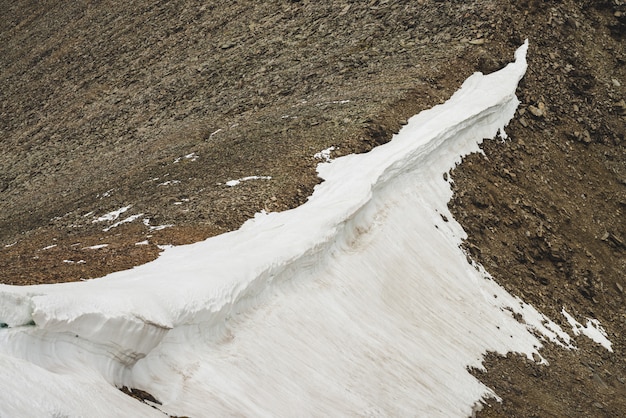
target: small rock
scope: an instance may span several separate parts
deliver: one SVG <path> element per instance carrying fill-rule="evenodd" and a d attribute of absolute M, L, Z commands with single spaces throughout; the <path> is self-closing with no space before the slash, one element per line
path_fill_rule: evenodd
<path fill-rule="evenodd" d="M 517 179 L 516 178 L 516 174 L 505 168 L 506 169 L 503 169 L 504 174 L 508 176 L 513 180 Z"/>
<path fill-rule="evenodd" d="M 611 80 L 614 87 L 620 87 L 621 85 L 621 84 L 617 79 L 613 78 L 611 79 L 613 80 Z"/>
<path fill-rule="evenodd" d="M 624 291 L 623 287 L 622 286 L 618 281 L 617 283 L 616 281 L 615 286 L 620 293 L 623 293 Z"/>
<path fill-rule="evenodd" d="M 539 102 L 537 106 L 533 106 L 533 105 L 528 106 L 528 110 L 536 117 L 544 117 L 545 115 L 545 105 L 541 102 Z"/>
<path fill-rule="evenodd" d="M 546 110 L 545 104 L 543 102 L 539 102 L 538 105 L 539 110 L 543 113 L 545 114 Z"/>
<path fill-rule="evenodd" d="M 219 45 L 220 49 L 225 50 L 229 49 L 235 46 L 236 44 L 235 42 L 229 41 Z"/>
<path fill-rule="evenodd" d="M 535 352 L 533 353 L 532 354 L 533 360 L 537 363 L 541 362 L 541 357 Z"/>
<path fill-rule="evenodd" d="M 528 127 L 528 123 L 525 119 L 525 117 L 524 119 L 523 117 L 519 119 L 520 124 L 524 127 Z"/>
<path fill-rule="evenodd" d="M 481 39 L 474 39 L 469 41 L 470 44 L 475 45 L 483 45 L 485 43 L 485 39 L 483 38 L 479 38 Z"/>
<path fill-rule="evenodd" d="M 604 407 L 601 403 L 597 402 L 594 402 L 593 405 L 594 407 L 599 409 L 603 409 Z"/>

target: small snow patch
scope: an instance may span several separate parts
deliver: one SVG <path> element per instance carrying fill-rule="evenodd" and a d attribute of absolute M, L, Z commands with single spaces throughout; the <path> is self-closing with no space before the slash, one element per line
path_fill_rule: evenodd
<path fill-rule="evenodd" d="M 53 248 L 57 246 L 57 244 L 54 244 L 47 246 L 41 249 L 43 250 L 47 250 Z"/>
<path fill-rule="evenodd" d="M 250 176 L 246 177 L 234 180 L 230 180 L 225 183 L 228 187 L 233 187 L 240 184 L 241 182 L 245 181 L 262 179 L 263 180 L 271 180 L 271 176 Z"/>
<path fill-rule="evenodd" d="M 189 160 L 192 162 L 194 162 L 200 157 L 194 152 L 181 157 L 179 157 L 174 160 L 173 163 L 178 163 L 182 160 L 184 159 Z"/>
<path fill-rule="evenodd" d="M 124 219 L 113 224 L 108 227 L 103 229 L 104 232 L 108 232 L 111 229 L 123 224 L 132 222 L 133 221 L 139 218 L 145 214 L 141 213 L 140 214 L 132 215 Z"/>
<path fill-rule="evenodd" d="M 349 100 L 337 100 L 333 101 L 329 101 L 321 103 L 318 103 L 317 106 L 320 106 L 332 104 L 339 104 L 341 105 L 346 104 L 352 102 Z"/>
<path fill-rule="evenodd" d="M 160 183 L 156 186 L 166 186 L 178 184 L 180 183 L 180 180 L 170 180 L 162 183 Z"/>
<path fill-rule="evenodd" d="M 587 318 L 586 326 L 584 326 L 573 318 L 563 307 L 562 313 L 570 324 L 575 335 L 583 334 L 590 338 L 590 339 L 606 348 L 608 351 L 613 352 L 612 348 L 612 344 L 608 338 L 607 333 L 600 324 L 600 322 L 596 319 Z"/>
<path fill-rule="evenodd" d="M 208 139 L 210 140 L 213 136 L 222 131 L 222 129 L 220 128 L 216 130 L 210 134 Z"/>
<path fill-rule="evenodd" d="M 161 225 L 153 226 L 150 227 L 150 231 L 157 231 L 172 227 L 175 226 L 172 224 L 165 224 Z"/>
<path fill-rule="evenodd" d="M 333 145 L 330 147 L 319 152 L 315 154 L 314 153 L 314 158 L 323 160 L 326 162 L 331 162 L 330 153 L 336 149 Z"/>
<path fill-rule="evenodd" d="M 144 218 L 142 223 L 150 229 L 150 231 L 156 231 L 175 226 L 172 224 L 165 224 L 161 225 L 153 226 L 150 225 L 150 221 L 148 218 Z"/>
<path fill-rule="evenodd" d="M 109 246 L 109 244 L 98 244 L 100 245 L 95 245 L 82 248 L 85 249 L 90 249 L 94 250 L 104 248 Z"/>
<path fill-rule="evenodd" d="M 96 219 L 91 222 L 94 223 L 108 221 L 113 221 L 119 218 L 120 215 L 128 210 L 133 206 L 129 205 L 116 210 L 115 210 L 103 215 Z"/>

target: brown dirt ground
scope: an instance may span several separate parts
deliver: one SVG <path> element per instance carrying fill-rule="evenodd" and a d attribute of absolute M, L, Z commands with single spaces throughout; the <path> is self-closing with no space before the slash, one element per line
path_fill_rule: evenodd
<path fill-rule="evenodd" d="M 474 373 L 504 399 L 502 403 L 491 402 L 478 416 L 530 417 L 619 416 L 626 414 L 625 312 L 623 287 L 626 276 L 626 161 L 624 89 L 621 81 L 624 77 L 624 2 L 538 2 L 526 13 L 510 21 L 510 35 L 522 34 L 536 40 L 528 73 L 520 86 L 519 95 L 522 105 L 515 120 L 507 131 L 511 138 L 509 142 L 488 141 L 482 146 L 486 156 L 472 155 L 454 172 L 455 196 L 450 205 L 455 216 L 464 226 L 469 236 L 465 247 L 505 288 L 535 306 L 566 329 L 570 328 L 560 312 L 564 308 L 581 322 L 586 318 L 599 319 L 613 344 L 613 354 L 584 337 L 575 338 L 579 350 L 567 351 L 548 344 L 542 352 L 551 365 L 544 368 L 513 354 L 505 358 L 487 355 L 486 373 Z"/>
<path fill-rule="evenodd" d="M 540 366 L 517 355 L 486 355 L 486 372 L 472 371 L 502 398 L 501 403 L 489 399 L 478 416 L 622 416 L 626 413 L 625 312 L 623 290 L 626 285 L 626 178 L 624 34 L 626 9 L 623 1 L 399 1 L 342 2 L 320 1 L 234 2 L 226 6 L 214 1 L 29 1 L 0 3 L 0 127 L 0 283 L 31 284 L 94 278 L 156 258 L 160 244 L 184 244 L 234 229 L 260 209 L 277 211 L 303 204 L 317 182 L 313 154 L 332 145 L 338 148 L 333 156 L 365 151 L 388 140 L 408 117 L 447 98 L 474 69 L 489 73 L 509 61 L 515 48 L 530 38 L 529 69 L 517 92 L 523 104 L 508 131 L 510 141 L 490 140 L 483 144 L 485 155 L 471 155 L 453 173 L 455 192 L 450 208 L 469 234 L 465 248 L 500 284 L 568 329 L 560 310 L 564 307 L 581 322 L 587 317 L 599 319 L 613 344 L 613 354 L 582 337 L 575 339 L 579 350 L 567 351 L 549 344 L 541 351 L 551 366 Z M 103 231 L 114 222 L 92 222 L 103 214 L 127 205 L 133 206 L 119 218 L 142 214 L 136 221 Z M 228 188 L 225 181 L 252 175 L 271 176 L 271 180 L 250 181 Z M 175 225 L 158 231 L 149 226 Z"/>

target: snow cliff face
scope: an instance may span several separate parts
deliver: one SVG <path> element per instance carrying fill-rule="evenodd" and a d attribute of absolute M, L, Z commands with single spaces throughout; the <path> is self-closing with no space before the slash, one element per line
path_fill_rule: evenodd
<path fill-rule="evenodd" d="M 238 230 L 192 245 L 169 248 L 155 262 L 88 282 L 22 287 L 0 286 L 0 321 L 7 326 L 0 331 L 0 359 L 3 369 L 0 415 L 50 414 L 95 415 L 112 412 L 129 415 L 158 414 L 155 410 L 123 396 L 113 385 L 134 387 L 148 391 L 164 404 L 159 408 L 171 414 L 197 416 L 234 414 L 280 416 L 337 414 L 451 416 L 469 416 L 475 403 L 490 391 L 466 371 L 467 366 L 478 367 L 486 350 L 524 352 L 531 358 L 541 344 L 530 329 L 568 346 L 570 337 L 536 311 L 503 291 L 479 266 L 469 264 L 459 245 L 465 234 L 446 209 L 452 191 L 443 176 L 467 153 L 478 151 L 480 140 L 501 133 L 519 105 L 514 90 L 526 71 L 526 43 L 516 53 L 516 62 L 491 75 L 473 74 L 446 103 L 419 114 L 390 142 L 366 154 L 347 156 L 318 166 L 324 180 L 304 206 L 281 213 L 260 213 Z M 522 314 L 527 324 L 514 321 L 510 311 Z M 60 402 L 52 402 L 58 389 Z"/>

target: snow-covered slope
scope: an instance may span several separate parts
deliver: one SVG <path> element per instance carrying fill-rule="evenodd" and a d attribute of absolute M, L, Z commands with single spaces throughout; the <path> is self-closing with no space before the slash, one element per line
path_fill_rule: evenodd
<path fill-rule="evenodd" d="M 531 358 L 541 343 L 528 328 L 569 345 L 569 336 L 531 307 L 507 294 L 478 266 L 470 265 L 459 245 L 465 234 L 446 208 L 452 192 L 443 177 L 465 154 L 476 151 L 482 138 L 495 136 L 512 118 L 518 103 L 514 90 L 526 69 L 526 43 L 516 53 L 516 62 L 491 75 L 473 74 L 449 101 L 414 117 L 391 142 L 365 154 L 347 156 L 318 166 L 324 180 L 304 206 L 283 213 L 258 214 L 237 231 L 191 245 L 166 249 L 153 263 L 87 282 L 22 287 L 0 286 L 0 321 L 7 327 L 0 330 L 0 359 L 3 371 L 0 381 L 0 416 L 103 415 L 141 416 L 161 413 L 122 395 L 113 385 L 144 389 L 164 403 L 159 409 L 172 414 L 196 416 L 319 416 L 324 415 L 469 416 L 475 403 L 490 391 L 466 371 L 467 366 L 480 367 L 481 356 L 488 350 L 524 352 Z M 527 325 L 514 320 L 511 311 L 524 315 Z"/>

